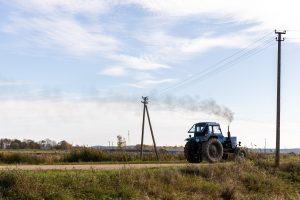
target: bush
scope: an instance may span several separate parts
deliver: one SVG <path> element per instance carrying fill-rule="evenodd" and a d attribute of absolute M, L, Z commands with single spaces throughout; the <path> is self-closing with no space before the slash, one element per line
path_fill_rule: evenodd
<path fill-rule="evenodd" d="M 49 163 L 47 164 L 58 162 L 61 160 L 59 156 L 51 154 L 43 154 L 29 153 L 11 152 L 3 152 L 1 153 L 0 154 L 0 163 L 15 164 L 23 164 L 21 163 L 28 164 L 34 164 Z"/>

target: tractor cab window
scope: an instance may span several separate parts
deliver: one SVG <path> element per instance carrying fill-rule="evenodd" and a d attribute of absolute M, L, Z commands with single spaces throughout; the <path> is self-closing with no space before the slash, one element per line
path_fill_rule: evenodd
<path fill-rule="evenodd" d="M 195 124 L 195 126 L 194 124 L 188 132 L 189 133 L 195 133 L 195 136 L 199 136 L 205 134 L 204 131 L 205 133 L 206 124 Z"/>
<path fill-rule="evenodd" d="M 196 124 L 196 130 L 195 134 L 196 138 L 198 136 L 204 136 L 206 131 L 205 132 L 206 124 Z"/>
<path fill-rule="evenodd" d="M 209 126 L 208 131 L 209 134 L 213 134 L 213 130 L 212 126 Z"/>
<path fill-rule="evenodd" d="M 212 129 L 213 129 L 213 133 L 216 134 L 222 134 L 220 127 L 221 126 L 213 126 Z"/>
<path fill-rule="evenodd" d="M 193 125 L 188 132 L 189 133 L 195 133 L 195 125 Z"/>
<path fill-rule="evenodd" d="M 202 132 L 205 127 L 205 125 L 199 126 L 201 125 L 197 125 L 196 128 L 196 132 Z"/>

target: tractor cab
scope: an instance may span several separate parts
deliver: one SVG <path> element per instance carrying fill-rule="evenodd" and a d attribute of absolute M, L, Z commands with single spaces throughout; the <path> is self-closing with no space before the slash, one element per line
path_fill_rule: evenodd
<path fill-rule="evenodd" d="M 198 141 L 206 141 L 210 138 L 213 137 L 218 139 L 222 141 L 220 142 L 224 141 L 224 137 L 222 134 L 222 132 L 219 124 L 214 122 L 201 122 L 193 125 L 188 132 L 194 134 L 193 138 L 190 134 L 190 138 L 189 138 L 185 140 L 190 140 L 190 139 Z"/>

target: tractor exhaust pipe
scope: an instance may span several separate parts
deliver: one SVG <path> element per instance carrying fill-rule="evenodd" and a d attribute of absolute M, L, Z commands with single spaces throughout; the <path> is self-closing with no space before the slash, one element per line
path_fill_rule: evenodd
<path fill-rule="evenodd" d="M 231 134 L 229 128 L 230 128 L 228 124 L 228 133 L 227 131 L 228 139 L 232 138 L 231 137 Z"/>

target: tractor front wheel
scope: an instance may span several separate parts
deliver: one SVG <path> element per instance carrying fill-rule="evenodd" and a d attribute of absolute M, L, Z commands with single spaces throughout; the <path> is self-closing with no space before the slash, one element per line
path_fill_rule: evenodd
<path fill-rule="evenodd" d="M 203 156 L 208 162 L 209 162 L 213 163 L 218 162 L 222 159 L 223 155 L 223 147 L 220 141 L 215 138 L 212 138 L 203 144 L 203 150 L 202 148 Z"/>

